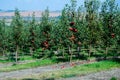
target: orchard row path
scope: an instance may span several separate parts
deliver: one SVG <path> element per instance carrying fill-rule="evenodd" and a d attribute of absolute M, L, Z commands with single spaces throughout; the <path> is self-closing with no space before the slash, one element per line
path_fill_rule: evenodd
<path fill-rule="evenodd" d="M 6 80 L 10 78 L 20 78 L 21 77 L 30 75 L 35 74 L 41 74 L 45 72 L 54 71 L 55 71 L 59 70 L 74 67 L 69 63 L 71 62 L 63 62 L 65 63 L 61 63 L 47 66 L 39 67 L 28 69 L 19 70 L 15 71 L 5 72 L 0 72 L 0 80 Z M 80 65 L 84 63 L 85 65 L 86 63 L 87 65 L 88 61 L 84 60 L 82 61 L 80 61 L 72 62 L 76 65 Z M 92 62 L 88 62 L 90 63 L 95 62 L 97 61 L 90 61 Z M 9 66 L 11 65 L 9 64 L 8 64 Z M 2 66 L 3 68 L 3 65 Z"/>
<path fill-rule="evenodd" d="M 56 64 L 47 66 L 39 67 L 28 69 L 19 70 L 15 71 L 5 72 L 0 72 L 0 80 L 6 80 L 10 78 L 19 78 L 25 76 L 35 74 L 39 74 L 37 73 L 41 74 L 45 72 L 54 71 L 63 69 L 70 68 L 71 67 L 69 62 L 65 62 L 65 63 Z M 76 63 L 77 65 L 81 63 Z M 84 62 L 86 62 L 85 60 Z"/>
<path fill-rule="evenodd" d="M 47 66 L 39 67 L 28 69 L 19 70 L 15 71 L 5 72 L 0 72 L 0 80 L 7 80 L 11 78 L 14 79 L 15 78 L 19 78 L 30 75 L 35 74 L 41 74 L 45 72 L 54 71 L 61 70 L 62 69 L 71 68 L 72 67 L 69 62 L 64 62 L 66 63 L 61 63 Z M 106 73 L 106 77 L 107 75 L 110 76 L 108 75 L 112 76 L 117 75 L 117 78 L 118 76 L 120 80 L 120 69 L 116 69 L 111 72 L 114 74 L 111 75 L 107 73 L 112 73 L 110 72 L 105 73 L 107 72 L 105 72 L 92 74 L 88 75 L 84 77 L 85 76 L 81 77 L 79 77 L 64 79 L 60 79 L 63 80 L 109 80 L 107 79 L 101 79 L 102 75 L 100 74 Z M 84 63 L 85 64 L 92 63 L 93 62 L 97 62 L 95 61 L 90 61 L 92 62 L 84 61 L 77 61 L 79 62 L 74 62 L 75 65 L 80 65 Z M 100 75 L 101 76 L 100 79 L 96 79 L 96 78 L 100 78 L 96 76 L 99 76 Z M 93 77 L 95 76 L 97 77 L 95 78 Z"/>
<path fill-rule="evenodd" d="M 113 77 L 117 79 L 118 80 L 120 80 L 120 68 L 116 68 L 116 69 L 109 70 L 107 71 L 103 71 L 95 73 L 91 73 L 83 76 L 79 76 L 70 78 L 65 78 L 67 79 L 63 78 L 65 79 L 58 79 L 61 80 L 111 80 L 112 77 L 113 79 Z M 115 80 L 114 78 L 113 80 Z"/>

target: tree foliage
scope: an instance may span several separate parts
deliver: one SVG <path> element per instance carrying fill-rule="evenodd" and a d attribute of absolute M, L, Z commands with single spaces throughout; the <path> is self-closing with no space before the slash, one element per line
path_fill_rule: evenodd
<path fill-rule="evenodd" d="M 5 19 L 1 20 L 0 21 L 0 49 L 2 52 L 6 51 L 11 52 L 15 52 L 19 53 L 21 51 L 28 53 L 31 52 L 28 50 L 31 50 L 33 55 L 35 50 L 36 54 L 40 54 L 40 52 L 36 52 L 37 51 L 45 52 L 47 54 L 45 51 L 56 51 L 62 49 L 63 49 L 63 53 L 67 53 L 69 54 L 69 50 L 68 52 L 64 52 L 64 49 L 67 49 L 72 48 L 76 49 L 76 47 L 81 48 L 85 47 L 86 48 L 98 46 L 102 48 L 103 47 L 108 48 L 106 47 L 111 47 L 118 48 L 118 46 L 120 46 L 120 19 L 120 12 L 118 7 L 115 2 L 115 0 L 106 0 L 102 3 L 98 0 L 86 0 L 84 1 L 84 5 L 85 6 L 81 5 L 77 8 L 77 4 L 76 0 L 71 0 L 71 4 L 66 4 L 62 11 L 60 16 L 56 18 L 53 18 L 49 16 L 49 11 L 48 7 L 42 14 L 42 18 L 41 16 L 40 20 L 36 20 L 35 14 L 34 12 L 31 19 L 25 20 L 22 18 L 18 9 L 15 10 L 15 14 L 10 25 L 9 26 L 6 22 L 5 24 Z M 52 53 L 51 53 L 49 54 L 54 54 Z"/>

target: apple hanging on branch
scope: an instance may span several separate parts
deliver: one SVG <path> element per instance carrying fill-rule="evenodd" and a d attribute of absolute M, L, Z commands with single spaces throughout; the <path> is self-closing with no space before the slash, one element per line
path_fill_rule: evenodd
<path fill-rule="evenodd" d="M 43 48 L 44 46 L 43 50 L 48 49 L 49 48 L 49 44 L 48 41 L 44 41 L 43 43 L 42 41 Z"/>
<path fill-rule="evenodd" d="M 69 38 L 71 41 L 75 41 L 76 38 L 75 35 L 73 35 Z"/>
<path fill-rule="evenodd" d="M 81 43 L 82 42 L 78 41 L 78 45 L 81 45 Z"/>
<path fill-rule="evenodd" d="M 77 32 L 79 31 L 75 28 L 69 27 L 69 30 L 73 32 Z"/>
<path fill-rule="evenodd" d="M 75 25 L 75 22 L 70 22 L 70 25 L 71 27 L 69 27 L 69 30 L 73 32 L 78 32 L 78 30 L 77 29 L 72 27 L 73 26 Z"/>
<path fill-rule="evenodd" d="M 111 33 L 111 37 L 114 38 L 115 36 L 115 34 L 113 33 Z"/>
<path fill-rule="evenodd" d="M 70 22 L 70 26 L 74 26 L 75 24 L 75 22 Z"/>

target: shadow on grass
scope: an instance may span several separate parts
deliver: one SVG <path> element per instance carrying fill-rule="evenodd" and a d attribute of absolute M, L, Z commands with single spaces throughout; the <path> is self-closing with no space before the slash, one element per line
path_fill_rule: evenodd
<path fill-rule="evenodd" d="M 42 79 L 45 80 L 56 80 L 53 78 L 45 78 L 47 79 Z"/>
<path fill-rule="evenodd" d="M 115 77 L 113 77 L 109 80 L 117 80 L 117 78 Z"/>
<path fill-rule="evenodd" d="M 27 78 L 21 80 L 56 80 L 53 78 L 51 78 L 39 79 Z"/>
<path fill-rule="evenodd" d="M 114 61 L 120 63 L 120 59 L 119 56 L 108 57 L 104 56 L 106 57 L 98 57 L 97 56 L 96 61 L 100 61 L 109 60 Z"/>
<path fill-rule="evenodd" d="M 67 75 L 68 74 L 64 75 L 61 77 L 66 78 L 75 77 L 77 75 L 73 74 Z"/>
<path fill-rule="evenodd" d="M 26 78 L 24 79 L 21 80 L 37 80 L 39 79 L 28 78 Z"/>

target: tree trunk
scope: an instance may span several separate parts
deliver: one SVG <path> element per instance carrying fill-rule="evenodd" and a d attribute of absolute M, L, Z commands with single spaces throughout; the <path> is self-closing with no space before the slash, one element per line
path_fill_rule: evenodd
<path fill-rule="evenodd" d="M 18 52 L 19 48 L 17 44 L 16 48 L 16 52 L 15 59 L 16 65 L 18 61 Z"/>
<path fill-rule="evenodd" d="M 89 46 L 89 51 L 88 56 L 90 60 L 91 52 L 91 43 Z"/>
<path fill-rule="evenodd" d="M 4 41 L 3 48 L 3 58 L 5 55 L 6 46 L 5 48 L 5 43 Z"/>
<path fill-rule="evenodd" d="M 32 57 L 33 54 L 33 50 L 31 46 L 30 48 L 30 54 Z"/>
<path fill-rule="evenodd" d="M 77 49 L 78 59 L 80 56 L 80 47 L 77 47 Z"/>
<path fill-rule="evenodd" d="M 70 64 L 72 61 L 72 48 L 71 50 L 69 46 L 69 48 L 70 58 Z"/>
<path fill-rule="evenodd" d="M 96 54 L 96 48 L 97 47 L 93 46 L 94 52 L 93 50 L 93 54 Z"/>
<path fill-rule="evenodd" d="M 63 53 L 63 57 L 65 57 L 64 47 L 62 51 Z"/>
<path fill-rule="evenodd" d="M 106 59 L 108 52 L 108 47 L 106 47 L 105 54 L 105 59 Z"/>
<path fill-rule="evenodd" d="M 5 49 L 3 49 L 3 58 L 5 55 Z"/>

